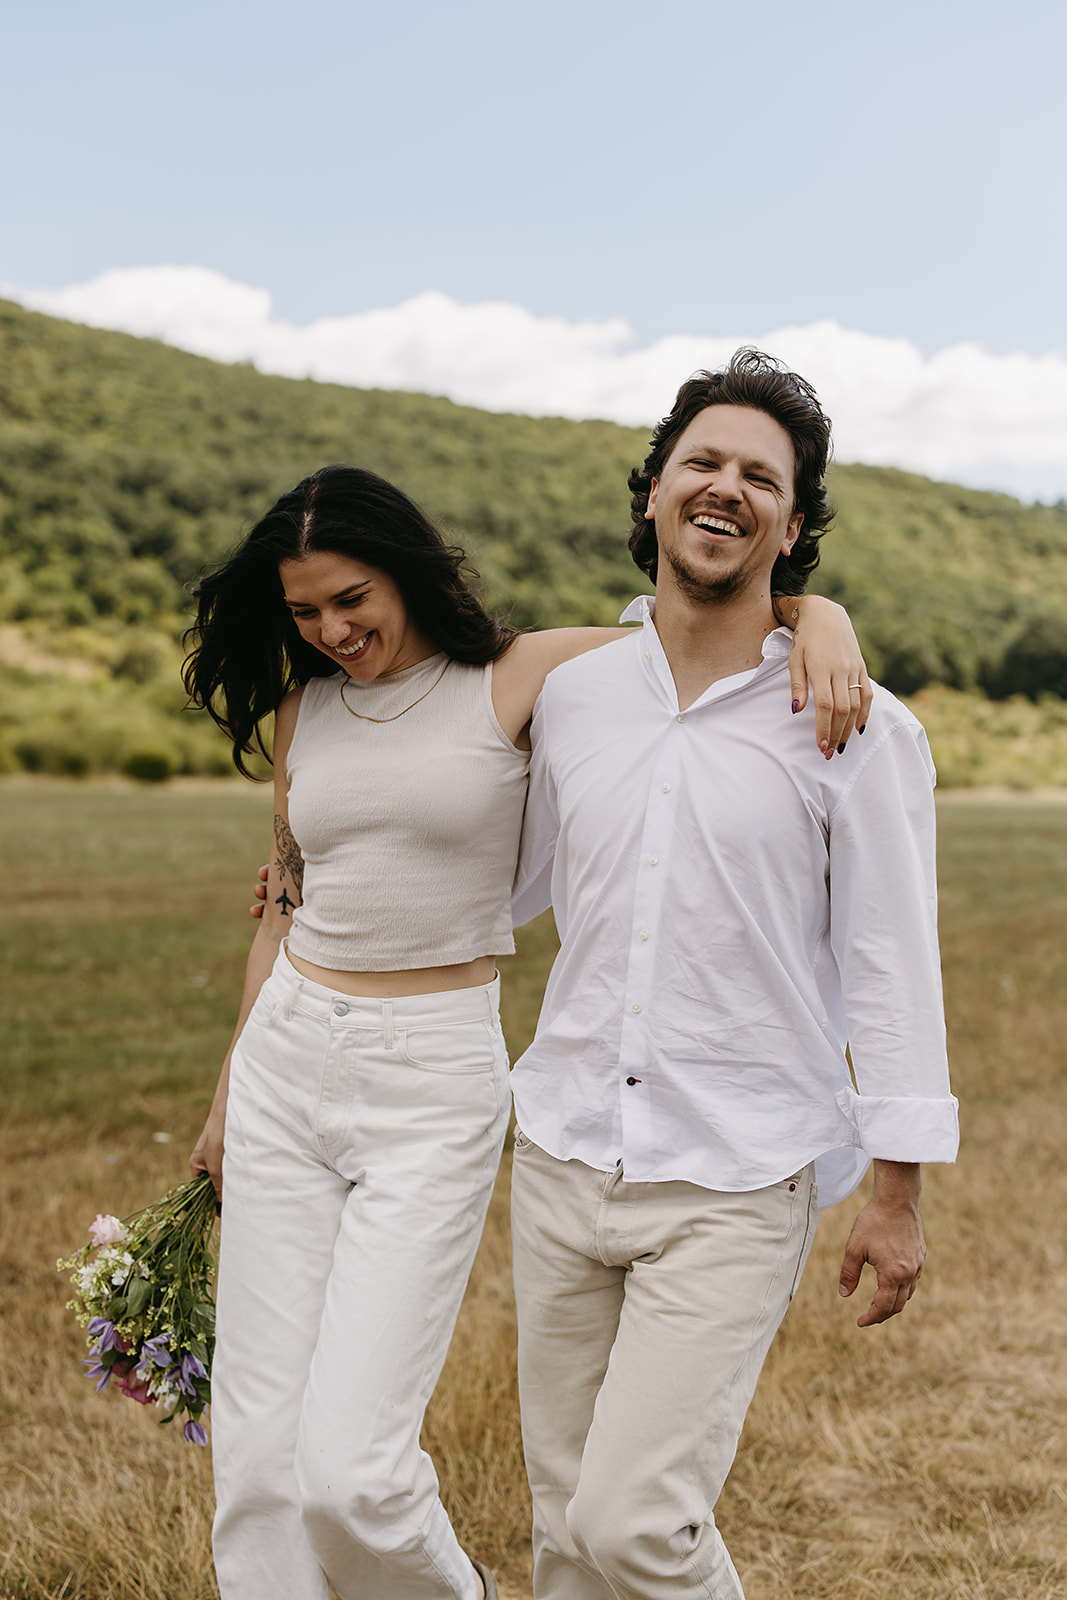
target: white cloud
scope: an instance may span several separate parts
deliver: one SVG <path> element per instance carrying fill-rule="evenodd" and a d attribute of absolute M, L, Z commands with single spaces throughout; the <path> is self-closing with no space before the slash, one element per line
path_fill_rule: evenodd
<path fill-rule="evenodd" d="M 394 307 L 322 319 L 301 328 L 273 317 L 270 294 L 199 267 L 155 267 L 111 270 L 87 283 L 58 290 L 25 290 L 0 285 L 0 292 L 36 310 L 84 323 L 150 337 L 219 361 L 251 361 L 260 371 L 358 386 L 427 392 L 491 410 L 648 424 L 668 410 L 679 382 L 697 367 L 721 365 L 739 343 L 756 343 L 812 380 L 834 421 L 838 459 L 889 465 L 1034 498 L 1067 497 L 1067 360 L 1063 356 L 991 355 L 972 343 L 954 346 L 926 359 L 908 340 L 877 337 L 842 328 L 832 321 L 721 337 L 672 336 L 635 350 L 628 325 L 620 320 L 576 323 L 538 317 L 518 306 L 496 302 L 464 306 L 438 292 L 427 291 Z"/>

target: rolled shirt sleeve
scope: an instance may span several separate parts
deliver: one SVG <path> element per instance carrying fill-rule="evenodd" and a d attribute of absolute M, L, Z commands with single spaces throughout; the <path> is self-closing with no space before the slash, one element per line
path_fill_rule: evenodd
<path fill-rule="evenodd" d="M 933 765 L 922 726 L 910 720 L 891 727 L 843 795 L 830 820 L 831 945 L 840 975 L 855 1090 L 843 1089 L 840 1104 L 857 1129 L 863 1151 L 869 1158 L 908 1162 L 952 1162 L 959 1144 L 958 1103 L 950 1091 L 938 942 Z"/>

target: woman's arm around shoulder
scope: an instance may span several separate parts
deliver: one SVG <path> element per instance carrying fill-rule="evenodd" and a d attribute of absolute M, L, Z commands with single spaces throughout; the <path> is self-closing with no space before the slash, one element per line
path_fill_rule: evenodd
<path fill-rule="evenodd" d="M 249 953 L 239 1015 L 205 1126 L 189 1160 L 192 1173 L 209 1172 L 221 1204 L 222 1192 L 222 1161 L 231 1054 L 261 989 L 274 964 L 281 941 L 291 927 L 292 913 L 302 901 L 303 859 L 289 827 L 287 759 L 299 707 L 301 690 L 294 690 L 283 699 L 276 712 L 273 749 L 274 797 L 273 839 L 264 910 Z"/>
<path fill-rule="evenodd" d="M 827 760 L 843 750 L 854 729 L 863 733 L 872 708 L 873 694 L 864 659 L 850 619 L 844 608 L 822 596 L 776 596 L 772 602 L 779 623 L 793 631 L 794 641 L 789 660 L 792 709 L 796 714 L 807 704 L 809 679 L 816 713 L 816 743 Z"/>
<path fill-rule="evenodd" d="M 506 653 L 495 663 L 493 671 L 493 702 L 497 718 L 508 737 L 520 748 L 529 748 L 528 727 L 535 703 L 548 673 L 561 664 L 600 646 L 613 642 L 632 632 L 632 628 L 573 627 L 519 634 Z"/>

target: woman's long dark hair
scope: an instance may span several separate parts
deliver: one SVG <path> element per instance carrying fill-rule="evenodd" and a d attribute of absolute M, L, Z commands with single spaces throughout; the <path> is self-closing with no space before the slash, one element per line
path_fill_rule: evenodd
<path fill-rule="evenodd" d="M 198 618 L 185 637 L 192 647 L 183 667 L 183 680 L 192 704 L 206 709 L 232 741 L 234 764 L 243 775 L 251 777 L 243 759 L 257 747 L 269 759 L 260 728 L 289 689 L 337 671 L 336 665 L 302 638 L 285 603 L 277 565 L 284 560 L 300 560 L 313 551 L 334 551 L 388 574 L 396 583 L 412 620 L 424 637 L 457 661 L 481 665 L 497 659 L 508 649 L 516 634 L 489 616 L 471 585 L 477 578 L 461 547 L 447 545 L 434 525 L 404 493 L 371 471 L 330 465 L 309 476 L 278 501 L 223 563 L 200 579 L 193 591 L 198 601 Z"/>

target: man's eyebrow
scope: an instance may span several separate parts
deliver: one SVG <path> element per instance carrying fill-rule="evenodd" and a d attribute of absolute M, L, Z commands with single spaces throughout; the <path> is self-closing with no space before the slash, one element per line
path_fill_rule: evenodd
<path fill-rule="evenodd" d="M 742 465 L 745 471 L 756 471 L 782 485 L 785 481 L 782 473 L 775 467 L 759 458 L 742 458 Z M 712 445 L 695 445 L 685 459 L 694 460 L 717 458 L 728 452 Z"/>
<path fill-rule="evenodd" d="M 370 579 L 360 583 L 354 584 L 330 597 L 331 602 L 337 602 L 370 588 Z M 286 604 L 291 607 L 311 607 L 311 602 L 295 599 L 290 599 L 287 595 L 283 597 Z"/>
<path fill-rule="evenodd" d="M 754 470 L 778 482 L 783 482 L 782 473 L 775 467 L 759 459 L 751 459 L 744 463 L 746 470 Z"/>

